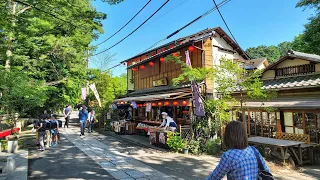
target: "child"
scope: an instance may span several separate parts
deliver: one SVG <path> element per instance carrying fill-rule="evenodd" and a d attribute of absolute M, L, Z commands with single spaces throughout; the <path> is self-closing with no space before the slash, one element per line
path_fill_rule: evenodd
<path fill-rule="evenodd" d="M 51 146 L 52 138 L 51 134 L 50 129 L 46 128 L 45 130 L 46 140 L 46 147 L 50 147 Z M 51 117 L 49 114 L 47 114 L 45 119 L 45 123 L 47 126 L 47 122 L 48 124 Z"/>
<path fill-rule="evenodd" d="M 52 138 L 52 145 L 53 147 L 57 146 L 58 142 L 58 134 L 59 124 L 57 120 L 56 119 L 56 115 L 52 115 L 51 117 L 51 121 L 54 123 L 56 123 L 56 126 L 53 126 L 56 128 L 52 129 L 51 128 Z"/>
<path fill-rule="evenodd" d="M 39 126 L 37 127 L 38 129 L 37 128 L 38 135 L 39 145 L 40 145 L 39 149 L 40 151 L 44 151 L 45 149 L 44 144 L 45 130 L 46 128 L 44 126 L 44 120 L 43 118 L 40 122 Z"/>

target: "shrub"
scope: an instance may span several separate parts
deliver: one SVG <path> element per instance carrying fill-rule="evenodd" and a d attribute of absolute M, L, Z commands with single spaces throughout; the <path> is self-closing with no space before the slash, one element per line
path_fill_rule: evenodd
<path fill-rule="evenodd" d="M 221 148 L 221 140 L 218 136 L 218 138 L 213 140 L 208 140 L 206 144 L 206 150 L 208 154 L 212 155 L 216 155 L 220 152 Z"/>
<path fill-rule="evenodd" d="M 186 147 L 186 143 L 181 137 L 179 133 L 169 132 L 167 134 L 167 145 L 173 150 L 177 152 L 182 150 L 182 149 Z"/>
<path fill-rule="evenodd" d="M 200 141 L 196 140 L 190 140 L 188 143 L 188 147 L 191 153 L 194 154 L 199 154 L 201 153 L 200 148 Z"/>

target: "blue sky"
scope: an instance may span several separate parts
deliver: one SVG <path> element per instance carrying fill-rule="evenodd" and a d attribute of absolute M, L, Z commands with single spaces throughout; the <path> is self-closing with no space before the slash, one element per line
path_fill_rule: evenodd
<path fill-rule="evenodd" d="M 260 45 L 276 45 L 284 41 L 291 41 L 297 35 L 303 32 L 304 28 L 304 24 L 308 22 L 308 18 L 315 12 L 311 10 L 300 8 L 294 8 L 298 0 L 232 0 L 219 9 L 220 10 L 228 24 L 237 41 L 243 49 Z M 149 47 L 208 10 L 214 6 L 213 0 L 170 0 L 165 7 L 161 10 L 141 28 L 128 38 L 108 52 L 91 58 L 90 66 L 94 68 L 100 67 L 95 63 L 109 55 L 114 54 L 113 61 L 102 67 L 102 69 L 106 69 L 115 65 L 121 61 L 131 57 L 143 51 Z M 148 0 L 126 0 L 120 4 L 111 6 L 98 0 L 92 2 L 98 11 L 103 12 L 107 14 L 107 19 L 103 21 L 104 34 L 91 44 L 96 44 L 106 39 L 121 27 L 139 11 Z M 106 48 L 112 45 L 121 39 L 142 23 L 146 19 L 166 1 L 164 0 L 153 0 L 130 24 L 114 37 L 105 43 L 99 46 L 97 52 Z M 169 41 L 191 34 L 209 27 L 215 27 L 220 26 L 227 32 L 226 28 L 217 11 L 214 12 L 185 29 L 178 34 L 172 37 Z M 125 72 L 125 66 L 121 65 L 113 69 L 113 74 L 117 76 Z M 222 0 L 216 0 L 217 4 Z"/>

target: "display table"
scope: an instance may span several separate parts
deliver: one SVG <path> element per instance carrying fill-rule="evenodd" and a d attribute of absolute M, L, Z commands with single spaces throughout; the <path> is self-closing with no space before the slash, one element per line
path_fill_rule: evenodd
<path fill-rule="evenodd" d="M 149 140 L 150 144 L 152 144 L 159 147 L 164 148 L 169 148 L 166 142 L 167 142 L 167 132 L 171 132 L 170 131 L 164 130 L 160 128 L 152 128 L 154 129 L 150 129 L 150 133 Z"/>

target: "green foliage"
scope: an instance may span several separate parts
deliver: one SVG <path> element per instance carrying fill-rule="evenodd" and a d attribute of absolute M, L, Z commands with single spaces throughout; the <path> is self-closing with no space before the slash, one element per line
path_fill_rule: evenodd
<path fill-rule="evenodd" d="M 167 145 L 173 150 L 177 152 L 182 150 L 182 149 L 186 147 L 186 143 L 181 137 L 179 133 L 173 132 L 168 132 L 167 135 Z"/>
<path fill-rule="evenodd" d="M 44 87 L 42 82 L 35 80 L 31 78 L 25 73 L 20 71 L 14 70 L 9 71 L 1 70 L 0 73 L 0 92 L 2 93 L 2 97 L 0 99 L 0 105 L 9 117 L 7 120 L 12 128 L 15 124 L 18 118 L 14 116 L 17 113 L 21 114 L 35 107 L 39 107 L 43 106 L 46 99 L 46 88 Z"/>
<path fill-rule="evenodd" d="M 251 47 L 246 50 L 246 52 L 250 57 L 254 59 L 257 58 L 261 58 L 266 57 L 270 63 L 274 62 L 278 59 L 280 58 L 281 53 L 278 47 L 276 46 L 269 46 L 262 45 L 255 47 Z"/>
<path fill-rule="evenodd" d="M 206 149 L 207 154 L 211 155 L 215 155 L 219 154 L 219 153 L 221 149 L 221 139 L 218 137 L 217 139 L 211 140 L 211 139 L 206 142 L 206 146 L 207 150 Z"/>
<path fill-rule="evenodd" d="M 201 153 L 200 146 L 200 141 L 192 139 L 192 140 L 189 141 L 187 146 L 189 150 L 192 154 L 196 154 L 197 155 Z"/>
<path fill-rule="evenodd" d="M 97 38 L 99 34 L 103 32 L 101 21 L 106 18 L 106 14 L 98 12 L 92 5 L 92 1 L 88 0 L 66 0 L 45 1 L 36 0 L 32 1 L 24 1 L 44 11 L 54 14 L 57 18 L 55 18 L 30 6 L 21 4 L 14 1 L 0 1 L 0 68 L 13 69 L 18 69 L 24 71 L 31 78 L 30 81 L 44 81 L 47 89 L 47 100 L 40 106 L 29 108 L 29 113 L 43 109 L 57 109 L 69 104 L 74 104 L 80 102 L 80 89 L 85 86 L 87 78 L 87 60 L 89 50 L 94 51 L 95 47 L 90 47 L 90 43 Z M 124 0 L 104 0 L 104 2 L 111 4 L 116 4 Z"/>
<path fill-rule="evenodd" d="M 281 57 L 282 56 L 286 56 L 288 52 L 288 51 L 292 49 L 292 42 L 291 42 L 286 41 L 282 42 L 278 44 L 278 48 L 280 52 Z"/>

